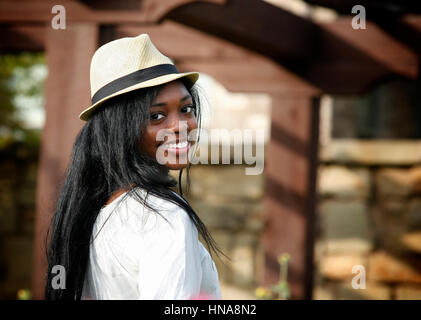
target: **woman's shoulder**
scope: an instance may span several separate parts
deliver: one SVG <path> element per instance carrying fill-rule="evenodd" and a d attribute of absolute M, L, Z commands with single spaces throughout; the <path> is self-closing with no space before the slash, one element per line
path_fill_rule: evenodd
<path fill-rule="evenodd" d="M 148 194 L 144 189 L 136 188 L 130 191 L 123 193 L 108 205 L 102 208 L 97 219 L 98 224 L 102 222 L 107 224 L 114 229 L 129 229 L 135 232 L 141 231 L 146 232 L 154 228 L 163 227 L 167 224 L 178 226 L 182 225 L 188 228 L 192 228 L 192 222 L 186 211 L 177 204 L 153 194 Z"/>

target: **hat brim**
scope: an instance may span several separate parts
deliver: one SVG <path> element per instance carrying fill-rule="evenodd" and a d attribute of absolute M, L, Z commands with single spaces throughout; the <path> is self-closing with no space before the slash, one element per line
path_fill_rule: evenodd
<path fill-rule="evenodd" d="M 187 72 L 183 73 L 168 74 L 158 77 L 139 83 L 116 92 L 98 101 L 80 113 L 79 118 L 84 121 L 87 121 L 90 115 L 104 102 L 108 100 L 113 97 L 126 93 L 139 89 L 144 88 L 151 87 L 167 83 L 182 78 L 187 78 L 194 84 L 198 80 L 199 76 L 199 72 Z"/>

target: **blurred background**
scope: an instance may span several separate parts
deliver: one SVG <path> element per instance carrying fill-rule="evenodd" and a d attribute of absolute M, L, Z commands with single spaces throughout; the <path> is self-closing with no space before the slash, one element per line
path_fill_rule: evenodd
<path fill-rule="evenodd" d="M 249 163 L 235 164 L 231 153 L 231 164 L 192 166 L 190 192 L 186 197 L 201 217 L 222 249 L 233 260 L 224 264 L 216 258 L 224 299 L 282 298 L 289 288 L 291 299 L 421 299 L 421 92 L 420 88 L 421 10 L 414 1 L 376 0 L 210 0 L 206 1 L 178 0 L 60 1 L 65 11 L 51 11 L 56 3 L 46 0 L 0 1 L 0 299 L 42 299 L 45 271 L 45 232 L 76 134 L 84 124 L 76 117 L 90 102 L 89 68 L 92 55 L 99 46 L 117 38 L 147 33 L 161 52 L 172 58 L 180 71 L 200 71 L 199 84 L 205 98 L 205 129 L 264 129 L 264 153 L 255 154 L 265 165 L 261 175 L 245 175 L 245 168 L 256 166 Z M 52 18 L 64 12 L 60 22 L 63 29 L 53 28 Z M 360 288 L 351 286 L 358 276 Z M 360 266 L 359 272 L 353 273 L 353 266 Z M 287 259 L 279 259 L 281 254 L 289 255 Z M 258 151 L 258 141 L 251 146 Z"/>

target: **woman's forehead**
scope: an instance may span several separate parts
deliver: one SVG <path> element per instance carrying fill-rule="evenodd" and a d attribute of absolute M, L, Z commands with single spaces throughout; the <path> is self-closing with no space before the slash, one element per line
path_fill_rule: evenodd
<path fill-rule="evenodd" d="M 159 104 L 170 102 L 181 102 L 193 98 L 183 83 L 179 81 L 174 81 L 167 84 L 162 87 L 153 101 L 152 106 Z"/>

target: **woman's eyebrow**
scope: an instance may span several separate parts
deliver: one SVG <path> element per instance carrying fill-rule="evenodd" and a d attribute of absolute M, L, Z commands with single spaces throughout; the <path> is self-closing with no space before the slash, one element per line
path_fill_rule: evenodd
<path fill-rule="evenodd" d="M 187 95 L 180 99 L 180 102 L 182 102 L 188 99 L 188 98 L 192 98 L 191 95 L 187 94 L 189 95 Z M 151 105 L 151 107 L 158 106 L 164 106 L 168 103 L 163 102 L 162 103 L 158 103 Z"/>

